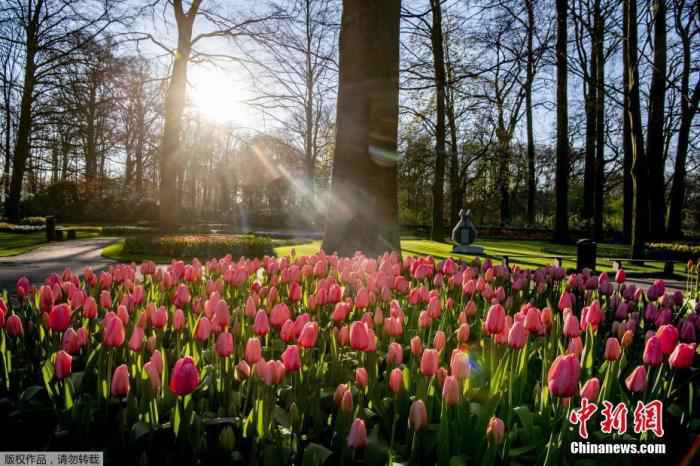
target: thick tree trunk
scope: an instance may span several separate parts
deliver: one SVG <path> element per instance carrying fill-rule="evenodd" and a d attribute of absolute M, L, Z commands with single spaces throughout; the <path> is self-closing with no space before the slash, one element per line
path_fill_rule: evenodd
<path fill-rule="evenodd" d="M 86 135 L 86 179 L 88 191 L 91 192 L 96 189 L 98 159 L 97 152 L 96 130 L 95 126 L 96 110 L 96 93 L 97 83 L 94 81 L 89 83 L 90 87 L 89 96 L 87 104 L 88 105 Z"/>
<path fill-rule="evenodd" d="M 535 165 L 535 152 L 533 122 L 532 90 L 534 78 L 534 58 L 533 39 L 535 27 L 534 10 L 534 0 L 525 0 L 525 4 L 527 11 L 528 20 L 527 37 L 527 69 L 525 89 L 526 95 L 526 117 L 527 139 L 528 182 L 527 209 L 527 223 L 531 225 L 535 224 L 535 206 L 536 188 Z"/>
<path fill-rule="evenodd" d="M 633 200 L 633 213 L 631 239 L 631 254 L 633 258 L 642 258 L 644 254 L 645 241 L 648 233 L 648 187 L 647 180 L 648 174 L 642 134 L 639 86 L 637 37 L 637 13 L 636 0 L 624 0 L 627 29 L 625 33 L 625 40 L 627 41 L 628 63 L 626 70 L 629 87 L 627 90 L 629 99 L 627 119 L 629 119 L 632 156 Z"/>
<path fill-rule="evenodd" d="M 665 216 L 666 212 L 665 193 L 664 123 L 664 115 L 666 80 L 666 0 L 652 0 L 651 6 L 653 17 L 654 39 L 654 52 L 651 83 L 649 94 L 649 106 L 647 132 L 647 146 L 648 180 L 649 184 L 646 188 L 649 194 L 649 211 L 650 239 L 662 239 L 665 231 Z"/>
<path fill-rule="evenodd" d="M 556 0 L 557 24 L 556 53 L 556 67 L 557 83 L 556 100 L 557 112 L 556 133 L 557 137 L 556 150 L 556 171 L 555 180 L 556 206 L 554 232 L 554 241 L 567 242 L 569 238 L 568 219 L 568 187 L 569 165 L 568 122 L 567 79 L 567 0 Z"/>
<path fill-rule="evenodd" d="M 436 151 L 435 174 L 432 191 L 433 197 L 432 228 L 431 239 L 435 241 L 444 241 L 446 236 L 444 225 L 444 193 L 446 146 L 445 113 L 445 91 L 446 83 L 441 8 L 441 0 L 431 0 L 432 22 L 431 34 L 436 90 Z"/>
<path fill-rule="evenodd" d="M 323 249 L 328 252 L 336 251 L 342 255 L 351 255 L 359 249 L 372 257 L 389 250 L 400 250 L 399 237 L 397 183 L 397 156 L 399 47 L 400 0 L 386 0 L 378 3 L 373 0 L 344 0 L 339 50 L 340 60 L 339 85 L 337 108 L 337 130 L 332 179 L 332 193 L 328 207 L 328 214 Z"/>
<path fill-rule="evenodd" d="M 35 79 L 36 66 L 35 62 L 37 46 L 36 41 L 36 25 L 33 21 L 27 29 L 26 34 L 27 43 L 26 48 L 23 89 L 20 107 L 20 114 L 15 146 L 15 150 L 9 194 L 6 204 L 6 216 L 13 221 L 19 220 L 21 216 L 20 207 L 23 180 L 31 148 L 30 136 L 31 136 L 33 98 Z"/>
<path fill-rule="evenodd" d="M 603 241 L 604 199 L 605 175 L 605 90 L 605 64 L 604 41 L 605 27 L 603 14 L 601 10 L 601 0 L 596 0 L 594 6 L 594 44 L 596 67 L 596 97 L 595 104 L 596 148 L 594 169 L 595 173 L 594 182 L 594 201 L 593 238 L 598 241 Z"/>
<path fill-rule="evenodd" d="M 586 121 L 585 144 L 584 181 L 584 188 L 583 193 L 584 197 L 583 212 L 583 216 L 587 225 L 592 228 L 593 224 L 595 191 L 595 153 L 596 131 L 596 113 L 595 109 L 597 88 L 595 80 L 597 76 L 596 67 L 596 58 L 593 50 L 587 82 L 585 88 L 585 107 Z"/>
<path fill-rule="evenodd" d="M 447 112 L 450 135 L 450 170 L 449 174 L 450 192 L 450 226 L 454 226 L 458 221 L 459 211 L 462 207 L 463 196 L 460 192 L 459 167 L 459 163 L 457 141 L 457 130 L 454 112 L 454 101 L 450 99 L 447 106 Z"/>
<path fill-rule="evenodd" d="M 170 232 L 176 230 L 178 221 L 179 204 L 178 185 L 178 149 L 180 145 L 181 127 L 181 120 L 184 108 L 187 79 L 187 71 L 191 50 L 192 29 L 198 6 L 200 2 L 195 0 L 186 15 L 182 10 L 182 0 L 176 0 L 174 4 L 178 33 L 178 45 L 174 60 L 173 68 L 165 102 L 165 116 L 164 127 L 160 151 L 160 228 L 162 232 Z"/>

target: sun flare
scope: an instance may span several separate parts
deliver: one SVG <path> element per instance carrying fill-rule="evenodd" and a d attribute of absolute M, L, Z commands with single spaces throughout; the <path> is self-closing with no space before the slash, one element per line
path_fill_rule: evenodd
<path fill-rule="evenodd" d="M 195 108 L 207 118 L 219 123 L 231 123 L 244 126 L 247 119 L 247 108 L 243 101 L 243 95 L 240 84 L 236 81 L 234 73 L 216 69 L 200 68 L 194 70 L 190 80 L 193 84 L 190 93 L 190 99 Z"/>

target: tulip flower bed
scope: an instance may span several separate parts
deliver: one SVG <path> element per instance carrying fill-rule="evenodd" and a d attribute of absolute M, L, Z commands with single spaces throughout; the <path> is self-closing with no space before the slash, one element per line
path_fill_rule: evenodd
<path fill-rule="evenodd" d="M 258 464 L 262 465 L 411 464 L 595 464 L 610 460 L 604 456 L 573 455 L 571 442 L 585 441 L 603 444 L 664 444 L 665 455 L 645 456 L 643 461 L 664 464 L 692 455 L 691 445 L 700 431 L 696 334 L 700 326 L 700 307 L 679 292 L 667 292 L 661 280 L 645 291 L 625 282 L 623 270 L 612 281 L 607 275 L 571 274 L 554 267 L 535 270 L 509 269 L 486 262 L 461 263 L 388 254 L 375 260 L 359 255 L 347 259 L 321 253 L 311 256 L 233 260 L 230 256 L 205 263 L 174 261 L 164 269 L 153 264 L 119 265 L 97 274 L 86 268 L 80 276 L 69 270 L 38 285 L 20 277 L 13 299 L 0 299 L 0 422 L 3 427 L 2 450 L 104 450 L 107 464 Z M 657 423 L 647 417 L 646 408 L 657 408 Z M 640 459 L 628 456 L 615 460 L 629 464 Z"/>

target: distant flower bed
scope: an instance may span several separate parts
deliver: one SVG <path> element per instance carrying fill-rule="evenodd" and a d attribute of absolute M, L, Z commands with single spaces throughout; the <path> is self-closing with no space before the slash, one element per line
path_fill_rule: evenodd
<path fill-rule="evenodd" d="M 102 227 L 102 234 L 109 236 L 126 236 L 144 234 L 153 233 L 157 232 L 157 228 L 151 227 L 128 225 L 117 225 L 113 226 L 106 226 Z"/>
<path fill-rule="evenodd" d="M 659 258 L 673 260 L 681 260 L 683 261 L 692 260 L 697 263 L 700 256 L 700 244 L 680 243 L 663 243 L 658 242 L 648 244 L 647 248 L 650 256 L 654 258 Z"/>
<path fill-rule="evenodd" d="M 169 257 L 189 257 L 208 258 L 230 255 L 234 257 L 261 257 L 275 255 L 271 238 L 245 235 L 185 235 L 151 236 L 140 235 L 126 238 L 125 242 L 124 251 L 130 254 L 142 254 Z"/>

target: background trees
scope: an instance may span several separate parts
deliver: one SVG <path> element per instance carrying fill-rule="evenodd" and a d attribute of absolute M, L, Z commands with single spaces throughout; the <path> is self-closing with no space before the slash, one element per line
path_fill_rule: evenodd
<path fill-rule="evenodd" d="M 168 230 L 183 221 L 230 222 L 242 227 L 286 224 L 306 229 L 321 229 L 328 210 L 338 213 L 332 177 L 342 157 L 338 99 L 341 16 L 344 6 L 340 0 L 279 0 L 259 3 L 243 11 L 228 3 L 203 0 L 151 3 L 141 11 L 122 1 L 12 0 L 0 6 L 0 175 L 3 209 L 10 218 L 49 213 L 86 220 L 158 221 Z M 629 241 L 640 256 L 647 241 L 699 235 L 700 189 L 695 181 L 700 157 L 697 114 L 700 98 L 698 3 L 681 0 L 579 0 L 558 5 L 568 20 L 557 23 L 555 0 L 510 0 L 463 2 L 456 0 L 403 0 L 400 13 L 399 98 L 396 180 L 399 224 L 428 227 L 434 239 L 444 239 L 462 207 L 467 207 L 482 226 L 539 227 L 566 237 L 565 221 L 574 237 Z M 50 197 L 66 208 L 45 209 Z M 203 106 L 202 93 L 206 87 L 211 102 Z M 371 64 L 357 63 L 357 73 Z M 568 85 L 559 86 L 565 72 Z"/>

